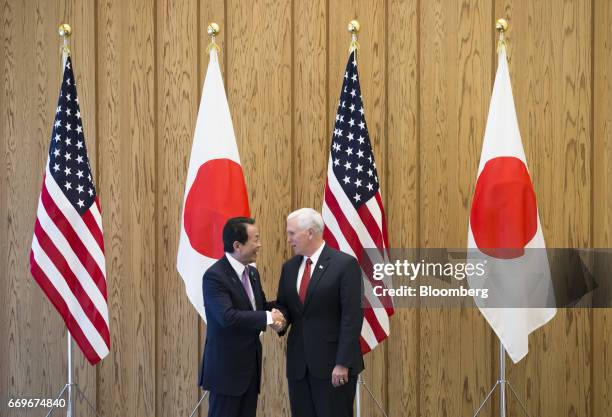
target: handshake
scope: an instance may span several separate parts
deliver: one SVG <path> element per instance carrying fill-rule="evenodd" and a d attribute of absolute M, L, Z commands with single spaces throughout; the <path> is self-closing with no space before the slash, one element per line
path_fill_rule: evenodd
<path fill-rule="evenodd" d="M 274 307 L 271 311 L 272 318 L 273 322 L 270 326 L 273 330 L 277 332 L 277 333 L 281 331 L 286 327 L 287 323 L 287 322 L 282 312 L 275 308 Z"/>

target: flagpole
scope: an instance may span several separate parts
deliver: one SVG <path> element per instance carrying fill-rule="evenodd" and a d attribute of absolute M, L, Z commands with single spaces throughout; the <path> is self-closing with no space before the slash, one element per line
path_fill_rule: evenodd
<path fill-rule="evenodd" d="M 356 60 L 357 50 L 361 48 L 360 47 L 359 42 L 358 44 L 357 36 L 360 30 L 360 23 L 356 20 L 351 20 L 348 24 L 348 30 L 350 34 L 351 32 L 351 42 L 349 48 L 349 53 L 350 53 L 355 50 L 355 58 Z"/>
<path fill-rule="evenodd" d="M 500 396 L 499 401 L 500 413 L 500 417 L 506 417 L 506 368 L 505 363 L 506 349 L 499 338 L 499 363 L 500 375 L 498 381 L 500 385 Z M 498 19 L 495 26 L 496 29 L 499 34 L 499 38 L 497 50 L 506 47 L 505 40 L 505 33 L 508 28 L 508 22 L 504 19 Z"/>
<path fill-rule="evenodd" d="M 386 412 L 374 396 L 361 376 L 360 373 L 357 378 L 355 400 L 356 417 L 361 417 L 361 386 L 363 386 L 377 406 L 379 410 L 384 417 L 387 417 Z M 357 59 L 357 52 L 360 48 L 358 40 L 358 34 L 360 30 L 360 23 L 356 20 L 351 20 L 348 24 L 347 30 L 351 35 L 351 42 L 349 48 L 349 54 L 354 51 L 355 55 L 354 59 L 356 65 Z"/>
<path fill-rule="evenodd" d="M 505 387 L 506 381 L 506 377 L 505 358 L 506 352 L 504 347 L 500 339 L 499 346 L 499 357 L 500 375 L 499 379 L 500 387 L 500 404 L 499 402 L 500 410 L 500 417 L 506 417 L 506 391 Z"/>
<path fill-rule="evenodd" d="M 495 384 L 489 392 L 473 416 L 477 417 L 485 405 L 491 397 L 498 385 L 500 388 L 499 407 L 500 409 L 499 413 L 500 417 L 506 417 L 506 407 L 507 405 L 506 386 L 508 387 L 521 407 L 525 415 L 530 417 L 524 404 L 520 399 L 511 384 L 506 378 L 506 365 L 505 361 L 506 357 L 506 350 L 501 340 L 498 337 L 499 347 L 499 377 Z M 498 54 L 502 48 L 506 48 L 505 34 L 508 29 L 508 22 L 504 19 L 498 19 L 495 24 L 495 28 L 499 35 L 497 49 Z"/>
<path fill-rule="evenodd" d="M 67 373 L 68 377 L 67 386 L 67 394 L 68 398 L 67 405 L 67 417 L 72 417 L 73 413 L 72 412 L 72 397 L 73 399 L 72 390 L 73 383 L 72 360 L 72 338 L 69 330 L 67 330 Z"/>
<path fill-rule="evenodd" d="M 218 52 L 220 51 L 220 47 L 216 42 L 216 36 L 218 36 L 220 32 L 220 27 L 216 22 L 211 22 L 207 28 L 207 34 L 211 37 L 211 41 L 208 46 L 207 49 L 209 53 L 214 49 Z M 204 399 L 209 395 L 209 391 L 205 391 L 200 397 L 197 403 L 191 413 L 189 417 L 193 417 L 195 415 Z"/>
<path fill-rule="evenodd" d="M 66 386 L 67 390 L 67 417 L 73 417 L 73 390 L 72 392 L 73 383 L 72 338 L 69 330 L 67 328 L 67 382 Z M 69 39 L 72 33 L 71 25 L 66 24 L 61 24 L 59 27 L 59 34 L 63 41 L 61 48 L 61 71 L 60 69 L 61 79 L 63 79 L 63 73 L 69 52 Z"/>
<path fill-rule="evenodd" d="M 351 42 L 349 48 L 349 54 L 355 50 L 355 59 L 356 61 L 357 50 L 359 46 L 357 39 L 357 36 L 360 29 L 360 23 L 356 20 L 351 20 L 348 24 L 347 30 L 351 35 Z M 361 391 L 360 386 L 363 382 L 360 374 L 359 373 L 356 385 L 355 401 L 356 417 L 361 417 Z"/>

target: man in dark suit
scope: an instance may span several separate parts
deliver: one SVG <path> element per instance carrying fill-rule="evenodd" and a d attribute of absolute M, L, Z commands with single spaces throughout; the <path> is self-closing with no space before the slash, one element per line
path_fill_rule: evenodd
<path fill-rule="evenodd" d="M 322 238 L 323 222 L 320 214 L 312 209 L 300 209 L 290 214 L 287 219 L 287 239 L 296 255 L 283 265 L 277 296 L 277 308 L 283 312 L 287 326 L 291 326 L 287 344 L 287 374 L 292 417 L 347 417 L 353 415 L 353 403 L 358 375 L 364 368 L 359 341 L 363 320 L 361 301 L 361 270 L 356 258 L 328 247 Z M 284 334 L 286 327 L 278 333 Z"/>
<path fill-rule="evenodd" d="M 228 220 L 223 230 L 223 240 L 225 255 L 206 271 L 203 278 L 203 288 L 205 312 L 207 320 L 207 332 L 200 378 L 200 385 L 210 392 L 208 417 L 255 417 L 258 396 L 260 389 L 262 353 L 262 347 L 258 336 L 269 325 L 278 330 L 283 320 L 282 314 L 276 310 L 265 311 L 272 308 L 272 303 L 267 303 L 260 281 L 257 269 L 248 264 L 255 262 L 260 246 L 258 229 L 251 218 L 238 217 Z"/>

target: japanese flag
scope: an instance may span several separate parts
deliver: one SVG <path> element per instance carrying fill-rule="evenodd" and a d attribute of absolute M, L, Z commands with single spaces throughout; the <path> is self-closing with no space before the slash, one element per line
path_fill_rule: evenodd
<path fill-rule="evenodd" d="M 495 79 L 470 215 L 468 235 L 468 257 L 485 263 L 485 276 L 469 278 L 470 288 L 487 288 L 489 295 L 487 299 L 475 296 L 476 303 L 515 364 L 528 353 L 528 334 L 548 322 L 557 313 L 554 305 L 550 272 L 534 189 L 529 172 L 519 130 L 513 98 L 505 49 L 501 47 L 499 53 L 499 63 Z"/>
<path fill-rule="evenodd" d="M 229 218 L 240 216 L 250 216 L 247 192 L 227 100 L 224 88 L 216 50 L 211 47 L 210 58 L 202 93 L 195 130 L 185 188 L 180 235 L 177 259 L 177 269 L 185 283 L 186 292 L 190 301 L 205 321 L 202 285 L 203 274 L 215 261 L 223 256 L 222 231 L 224 225 Z"/>

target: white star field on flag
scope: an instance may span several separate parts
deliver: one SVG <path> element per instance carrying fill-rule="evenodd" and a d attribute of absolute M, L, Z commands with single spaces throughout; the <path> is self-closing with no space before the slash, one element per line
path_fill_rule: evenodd
<path fill-rule="evenodd" d="M 76 85 L 69 57 L 66 66 L 52 135 L 53 139 L 49 154 L 49 165 L 51 173 L 55 180 L 60 186 L 62 191 L 76 210 L 82 215 L 94 202 L 96 194 L 94 185 L 92 181 L 91 170 L 87 155 L 82 126 L 78 100 L 76 96 Z"/>
<path fill-rule="evenodd" d="M 356 70 L 356 64 L 354 58 L 344 75 L 344 83 L 336 117 L 332 146 L 333 169 L 346 195 L 350 197 L 351 202 L 356 208 L 373 197 L 379 190 L 378 178 L 368 132 L 365 121 L 361 93 Z"/>

